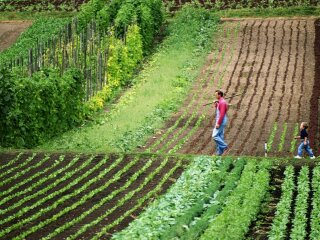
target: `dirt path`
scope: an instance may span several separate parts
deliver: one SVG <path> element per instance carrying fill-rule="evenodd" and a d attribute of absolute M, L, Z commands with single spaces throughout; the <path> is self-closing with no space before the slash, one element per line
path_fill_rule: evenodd
<path fill-rule="evenodd" d="M 276 18 L 274 19 L 246 19 L 226 21 L 226 25 L 232 35 L 224 34 L 225 41 L 220 41 L 218 46 L 219 52 L 215 57 L 209 56 L 205 68 L 199 75 L 204 77 L 203 71 L 208 71 L 209 80 L 202 84 L 197 83 L 190 93 L 189 102 L 192 96 L 197 96 L 191 107 L 182 107 L 174 118 L 169 120 L 165 128 L 160 130 L 159 133 L 165 133 L 168 129 L 172 129 L 171 133 L 166 136 L 162 134 L 153 137 L 145 148 L 149 148 L 151 142 L 161 139 L 161 143 L 158 149 L 172 139 L 175 140 L 165 147 L 162 152 L 168 152 L 183 138 L 185 141 L 179 152 L 197 154 L 215 154 L 215 145 L 211 138 L 212 129 L 211 122 L 214 112 L 211 107 L 203 108 L 202 105 L 211 99 L 215 88 L 221 88 L 229 96 L 235 93 L 245 92 L 245 96 L 232 99 L 228 102 L 234 105 L 228 112 L 229 120 L 225 136 L 227 142 L 231 148 L 231 155 L 264 155 L 264 143 L 271 139 L 269 155 L 292 156 L 292 140 L 296 125 L 302 121 L 311 122 L 313 126 L 310 132 L 312 142 L 318 144 L 317 135 L 318 123 L 318 114 L 311 114 L 311 108 L 317 110 L 316 104 L 319 94 L 313 90 L 318 83 L 315 70 L 316 54 L 315 47 L 319 41 L 316 37 L 317 20 L 313 18 L 302 18 L 294 19 Z M 200 116 L 206 116 L 198 127 L 197 125 Z M 188 133 L 196 127 L 196 132 L 187 138 Z M 274 125 L 277 125 L 277 129 L 271 137 L 271 134 Z M 184 119 L 177 124 L 179 117 Z M 235 31 L 237 25 L 239 29 Z"/>
<path fill-rule="evenodd" d="M 0 21 L 0 52 L 11 46 L 17 39 L 22 32 L 33 23 L 30 21 Z"/>

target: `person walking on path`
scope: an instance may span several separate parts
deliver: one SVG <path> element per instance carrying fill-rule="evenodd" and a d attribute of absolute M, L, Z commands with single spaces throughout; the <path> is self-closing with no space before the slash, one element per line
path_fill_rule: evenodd
<path fill-rule="evenodd" d="M 309 155 L 310 157 L 310 159 L 315 159 L 315 157 L 309 144 L 307 128 L 308 128 L 308 124 L 306 122 L 302 122 L 300 126 L 300 136 L 296 136 L 295 139 L 301 139 L 301 142 L 298 148 L 298 155 L 294 157 L 297 159 L 301 159 L 303 154 L 303 150 L 304 148 Z"/>
<path fill-rule="evenodd" d="M 224 131 L 228 120 L 227 115 L 228 108 L 228 104 L 223 97 L 224 93 L 220 90 L 215 91 L 215 96 L 217 100 L 214 103 L 216 110 L 216 115 L 214 119 L 213 120 L 213 125 L 214 127 L 212 135 L 213 140 L 216 142 L 216 152 L 218 156 L 225 155 L 229 150 L 228 146 L 225 141 L 224 138 Z"/>

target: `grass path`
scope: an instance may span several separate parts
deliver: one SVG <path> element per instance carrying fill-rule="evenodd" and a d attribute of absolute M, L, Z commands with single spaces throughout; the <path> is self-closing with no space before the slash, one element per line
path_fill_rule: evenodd
<path fill-rule="evenodd" d="M 198 75 L 201 67 L 204 63 L 209 50 L 211 50 L 214 43 L 212 39 L 213 34 L 217 28 L 217 21 L 211 17 L 210 13 L 203 9 L 199 9 L 185 8 L 168 26 L 169 35 L 160 46 L 158 51 L 151 59 L 147 65 L 136 79 L 136 85 L 129 90 L 122 96 L 117 104 L 107 113 L 100 115 L 97 124 L 90 124 L 71 131 L 39 147 L 40 149 L 51 150 L 66 150 L 93 151 L 115 151 L 124 149 L 119 149 L 118 144 L 126 145 L 130 145 L 132 149 L 156 128 L 160 127 L 166 117 L 175 110 L 184 98 L 192 82 Z M 137 135 L 138 137 L 132 137 L 132 135 Z M 128 138 L 131 136 L 134 141 Z M 189 16 L 193 14 L 192 18 Z"/>

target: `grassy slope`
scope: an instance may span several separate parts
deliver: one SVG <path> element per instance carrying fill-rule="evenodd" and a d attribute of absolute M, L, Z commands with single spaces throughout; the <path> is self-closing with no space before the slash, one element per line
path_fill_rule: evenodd
<path fill-rule="evenodd" d="M 151 63 L 142 72 L 137 80 L 138 84 L 124 94 L 115 108 L 108 114 L 104 114 L 102 119 L 100 115 L 100 124 L 88 125 L 78 129 L 71 131 L 56 139 L 41 146 L 40 149 L 64 149 L 90 151 L 94 150 L 99 151 L 113 151 L 118 150 L 114 144 L 122 139 L 125 139 L 128 131 L 134 132 L 139 130 L 142 125 L 146 124 L 146 118 L 160 106 L 165 104 L 170 105 L 176 105 L 184 98 L 186 91 L 190 85 L 190 81 L 196 78 L 200 68 L 204 63 L 206 55 L 213 44 L 211 37 L 216 25 L 202 17 L 202 14 L 209 16 L 207 12 L 204 14 L 205 10 L 191 10 L 197 13 L 186 12 L 179 20 L 177 25 L 173 22 L 169 27 L 170 36 L 164 41 L 159 50 L 151 60 Z M 159 118 L 147 123 L 154 129 L 155 129 L 163 124 L 163 119 Z M 202 42 L 205 47 L 198 45 Z M 198 30 L 203 29 L 200 34 Z M 193 14 L 199 15 L 189 16 Z"/>

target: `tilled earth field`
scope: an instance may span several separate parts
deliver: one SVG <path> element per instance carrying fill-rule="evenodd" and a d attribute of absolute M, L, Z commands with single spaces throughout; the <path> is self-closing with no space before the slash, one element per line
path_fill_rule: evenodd
<path fill-rule="evenodd" d="M 33 23 L 30 21 L 0 21 L 0 52 L 4 50 L 14 43 L 22 32 Z"/>
<path fill-rule="evenodd" d="M 319 108 L 320 74 L 319 64 L 320 32 L 320 21 L 314 18 L 280 19 L 225 19 L 224 28 L 214 50 L 208 57 L 207 61 L 185 102 L 184 106 L 167 122 L 164 128 L 158 131 L 141 150 L 145 151 L 170 152 L 180 141 L 185 142 L 178 152 L 182 153 L 205 154 L 214 154 L 215 146 L 211 138 L 212 130 L 212 120 L 216 110 L 211 106 L 202 106 L 206 103 L 213 101 L 214 89 L 222 89 L 226 94 L 226 98 L 236 94 L 243 93 L 245 94 L 227 100 L 231 105 L 228 112 L 229 121 L 226 130 L 226 140 L 231 149 L 230 154 L 235 155 L 251 155 L 258 156 L 264 154 L 264 143 L 268 142 L 269 155 L 284 156 L 293 155 L 296 150 L 297 141 L 293 141 L 293 137 L 298 134 L 298 125 L 302 120 L 310 123 L 309 133 L 311 144 L 315 152 L 319 152 Z"/>

